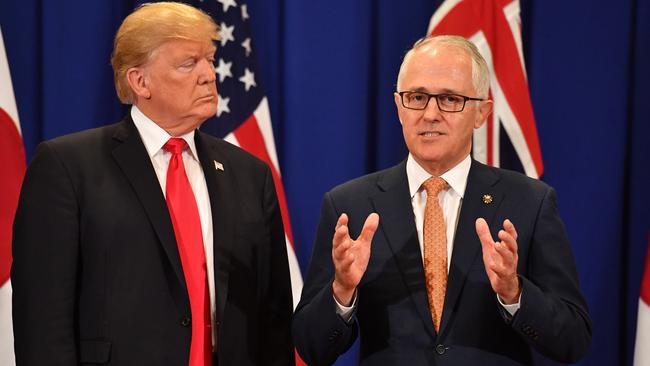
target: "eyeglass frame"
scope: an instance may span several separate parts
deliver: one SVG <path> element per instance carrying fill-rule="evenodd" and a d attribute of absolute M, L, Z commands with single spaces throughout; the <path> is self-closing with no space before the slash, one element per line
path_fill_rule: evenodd
<path fill-rule="evenodd" d="M 427 108 L 431 98 L 435 98 L 438 109 L 443 112 L 452 113 L 458 113 L 464 111 L 465 106 L 468 101 L 484 101 L 488 99 L 470 97 L 459 94 L 451 93 L 442 93 L 436 94 L 428 93 L 421 91 L 396 91 L 395 93 L 399 95 L 401 100 L 402 106 L 405 108 L 413 110 L 424 110 Z M 461 109 L 456 111 L 452 111 L 443 109 L 440 105 L 439 98 L 437 97 L 451 95 L 463 98 L 463 105 Z M 403 96 L 407 93 L 417 93 L 422 94 L 427 96 L 428 98 L 425 104 L 422 108 L 417 108 L 407 107 L 404 102 L 404 98 Z"/>

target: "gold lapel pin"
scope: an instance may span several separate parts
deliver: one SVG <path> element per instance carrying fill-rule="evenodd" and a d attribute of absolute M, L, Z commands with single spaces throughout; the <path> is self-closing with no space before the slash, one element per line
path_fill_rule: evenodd
<path fill-rule="evenodd" d="M 223 164 L 215 160 L 214 161 L 215 170 L 225 171 L 224 170 Z"/>
<path fill-rule="evenodd" d="M 492 195 L 488 194 L 484 194 L 482 197 L 482 200 L 484 204 L 491 204 L 493 202 L 493 198 Z"/>

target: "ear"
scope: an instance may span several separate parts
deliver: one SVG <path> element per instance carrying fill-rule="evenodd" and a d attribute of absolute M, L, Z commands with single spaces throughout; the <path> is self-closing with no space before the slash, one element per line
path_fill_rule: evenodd
<path fill-rule="evenodd" d="M 474 128 L 477 129 L 481 127 L 486 121 L 492 111 L 493 105 L 493 101 L 491 100 L 487 100 L 485 101 L 481 101 L 478 110 L 478 114 L 477 119 L 474 124 Z"/>
<path fill-rule="evenodd" d="M 397 109 L 399 121 L 400 121 L 400 124 L 403 124 L 401 114 L 402 108 L 401 99 L 400 95 L 396 92 L 394 92 L 394 101 Z"/>
<path fill-rule="evenodd" d="M 148 83 L 143 69 L 139 67 L 133 67 L 128 69 L 126 73 L 126 78 L 133 92 L 137 97 L 145 99 L 151 99 L 151 93 L 148 87 Z"/>

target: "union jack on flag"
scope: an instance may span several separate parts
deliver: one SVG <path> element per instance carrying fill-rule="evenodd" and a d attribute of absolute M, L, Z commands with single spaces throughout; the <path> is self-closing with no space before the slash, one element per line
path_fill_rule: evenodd
<path fill-rule="evenodd" d="M 294 308 L 299 300 L 302 287 L 302 277 L 293 246 L 293 239 L 284 189 L 282 184 L 279 165 L 277 157 L 268 101 L 261 85 L 252 46 L 250 20 L 247 4 L 242 0 L 218 0 L 216 1 L 193 1 L 188 3 L 203 10 L 214 18 L 220 29 L 220 40 L 217 44 L 216 67 L 218 94 L 217 114 L 202 125 L 201 130 L 221 138 L 244 149 L 268 164 L 272 172 L 283 220 L 292 285 Z"/>
<path fill-rule="evenodd" d="M 445 0 L 431 18 L 428 31 L 429 35 L 448 34 L 461 35 L 473 42 L 477 47 L 486 61 L 490 70 L 490 97 L 494 102 L 493 112 L 484 125 L 473 133 L 473 158 L 489 165 L 514 169 L 519 168 L 530 177 L 539 178 L 543 172 L 543 164 L 535 121 L 529 93 L 522 48 L 520 12 L 519 0 Z M 517 157 L 514 163 L 507 154 L 508 148 L 513 149 Z"/>

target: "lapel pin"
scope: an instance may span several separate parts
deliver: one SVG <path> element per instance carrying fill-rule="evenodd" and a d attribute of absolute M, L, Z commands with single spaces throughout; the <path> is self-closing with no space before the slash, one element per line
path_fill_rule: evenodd
<path fill-rule="evenodd" d="M 224 170 L 223 164 L 215 160 L 214 161 L 215 170 L 225 171 Z"/>
<path fill-rule="evenodd" d="M 492 195 L 486 194 L 485 193 L 482 197 L 482 200 L 484 204 L 491 204 L 493 202 L 493 198 Z"/>

